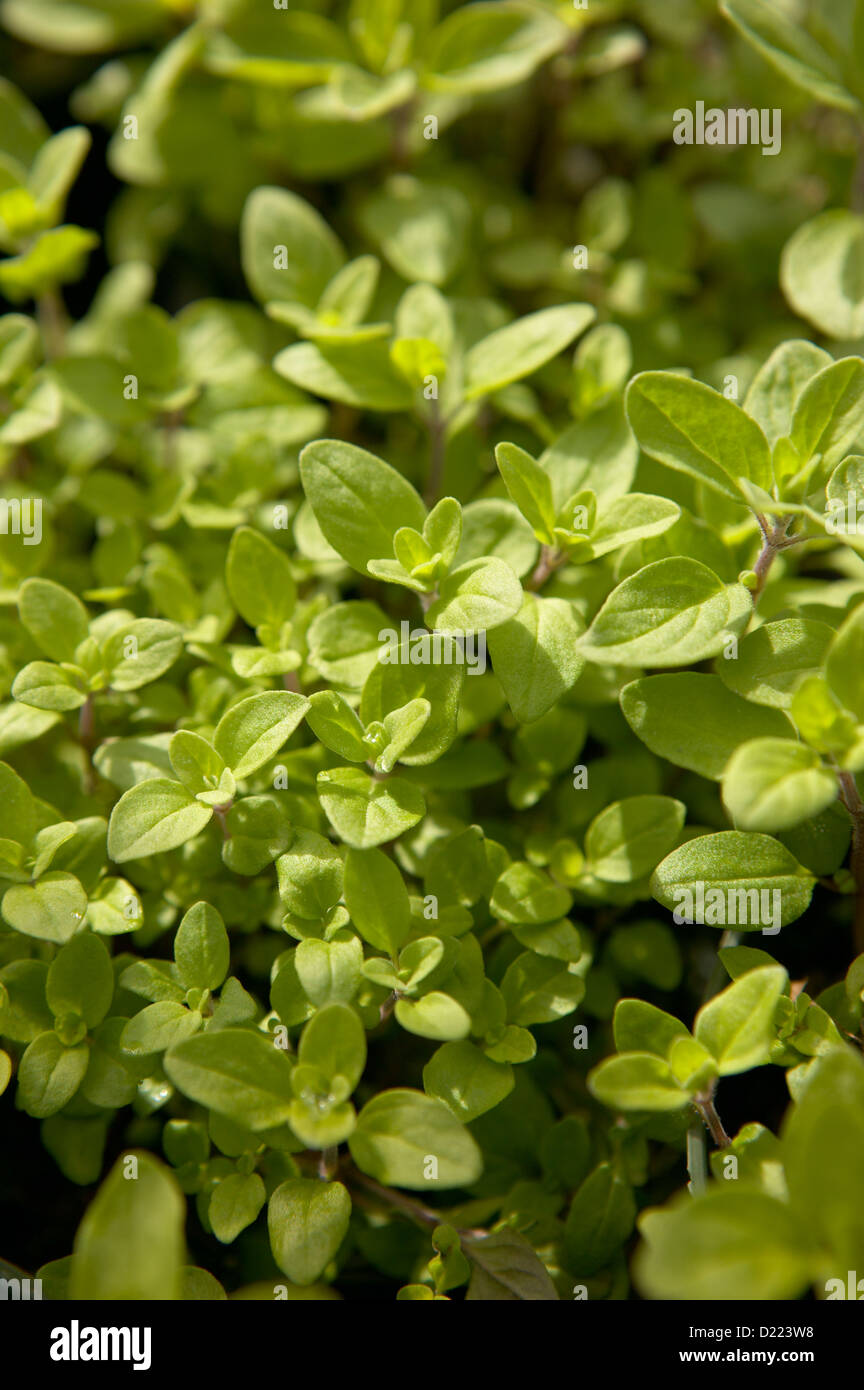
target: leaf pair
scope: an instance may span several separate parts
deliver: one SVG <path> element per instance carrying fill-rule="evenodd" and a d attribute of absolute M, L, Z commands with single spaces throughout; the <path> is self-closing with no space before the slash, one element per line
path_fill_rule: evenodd
<path fill-rule="evenodd" d="M 230 707 L 215 728 L 212 743 L 189 731 L 180 731 L 171 742 L 172 765 L 180 781 L 159 778 L 144 780 L 126 791 L 115 806 L 109 823 L 108 854 L 117 863 L 173 849 L 199 833 L 210 821 L 216 808 L 230 804 L 237 781 L 245 779 L 274 756 L 298 726 L 308 707 L 308 701 L 301 696 L 284 690 L 249 696 Z"/>
<path fill-rule="evenodd" d="M 91 622 L 84 606 L 71 592 L 55 582 L 39 578 L 26 580 L 20 591 L 19 608 L 22 623 L 42 651 L 54 660 L 31 662 L 20 671 L 13 685 L 13 696 L 25 704 L 44 710 L 66 711 L 82 707 L 90 694 L 109 688 L 123 693 L 134 691 L 159 678 L 177 660 L 183 648 L 182 636 L 175 624 L 156 619 L 136 619 L 124 611 L 107 612 Z"/>
<path fill-rule="evenodd" d="M 594 1095 L 605 1104 L 620 1110 L 651 1111 L 678 1111 L 702 1093 L 711 1090 L 718 1077 L 742 1072 L 767 1062 L 776 1033 L 774 1020 L 778 1002 L 789 984 L 787 974 L 780 966 L 766 966 L 748 971 L 698 1011 L 692 1035 L 678 1019 L 639 999 L 623 1000 L 616 1007 L 614 1025 L 618 1056 L 604 1061 L 592 1072 L 588 1083 Z"/>

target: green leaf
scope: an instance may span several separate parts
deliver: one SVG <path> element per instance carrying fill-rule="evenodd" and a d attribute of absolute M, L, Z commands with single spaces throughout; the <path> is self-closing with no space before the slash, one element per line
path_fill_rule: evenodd
<path fill-rule="evenodd" d="M 87 637 L 89 620 L 85 607 L 75 595 L 59 584 L 47 579 L 30 578 L 22 586 L 19 597 L 19 612 L 23 625 L 43 652 L 54 660 L 60 662 L 73 662 L 78 645 Z"/>
<path fill-rule="evenodd" d="M 29 171 L 27 185 L 36 202 L 55 223 L 62 218 L 66 197 L 78 174 L 92 143 L 89 131 L 81 125 L 66 129 L 51 137 L 41 148 Z"/>
<path fill-rule="evenodd" d="M 182 635 L 175 624 L 155 619 L 139 619 L 113 633 L 104 647 L 103 656 L 111 687 L 122 692 L 136 690 L 163 675 L 176 661 L 183 649 Z"/>
<path fill-rule="evenodd" d="M 619 1056 L 606 1059 L 590 1074 L 589 1089 L 598 1100 L 612 1109 L 624 1111 L 669 1112 L 679 1110 L 689 1102 L 689 1093 L 678 1084 L 668 1063 L 652 1053 L 629 1052 Z"/>
<path fill-rule="evenodd" d="M 295 966 L 304 991 L 311 1002 L 318 1008 L 331 1003 L 348 1003 L 354 998 L 362 977 L 363 950 L 361 943 L 352 932 L 340 932 L 327 942 L 310 937 L 300 942 L 295 953 Z"/>
<path fill-rule="evenodd" d="M 451 571 L 440 584 L 436 601 L 431 604 L 426 613 L 427 624 L 435 630 L 446 633 L 470 633 L 494 628 L 514 617 L 522 606 L 523 592 L 519 581 L 508 564 L 500 558 L 490 558 L 471 561 Z"/>
<path fill-rule="evenodd" d="M 3 15 L 4 24 L 21 39 L 54 52 L 92 54 L 139 42 L 158 33 L 163 17 L 151 0 L 124 0 L 120 5 L 113 0 L 101 0 L 97 3 L 79 4 L 58 3 L 54 0 L 35 9 L 27 0 L 5 0 Z"/>
<path fill-rule="evenodd" d="M 864 1248 L 864 1219 L 853 1192 L 859 1191 L 862 1178 L 862 1100 L 864 1096 L 864 1076 L 860 1060 L 852 1050 L 845 1048 L 818 1059 L 813 1065 L 805 1092 L 786 1119 L 782 1133 L 782 1151 L 792 1209 L 798 1222 L 803 1222 L 812 1241 L 822 1248 L 823 1273 L 829 1272 L 845 1281 L 847 1270 L 858 1268 Z"/>
<path fill-rule="evenodd" d="M 493 1061 L 473 1043 L 466 1041 L 449 1041 L 437 1049 L 423 1070 L 423 1084 L 427 1094 L 443 1102 L 461 1122 L 468 1123 L 492 1109 L 510 1093 L 515 1082 L 511 1066 Z"/>
<path fill-rule="evenodd" d="M 585 992 L 585 983 L 570 965 L 525 951 L 509 966 L 501 983 L 501 990 L 507 1006 L 508 1022 L 527 1027 L 535 1024 L 552 1022 L 572 1012 L 582 1000 Z"/>
<path fill-rule="evenodd" d="M 290 562 L 284 551 L 251 527 L 241 527 L 233 534 L 226 563 L 226 583 L 234 606 L 246 622 L 254 628 L 267 624 L 278 627 L 292 616 L 296 600 L 296 590 Z"/>
<path fill-rule="evenodd" d="M 124 793 L 113 808 L 108 829 L 108 855 L 116 864 L 173 849 L 195 836 L 209 823 L 213 813 L 211 808 L 203 805 L 179 783 L 157 778 L 139 783 Z"/>
<path fill-rule="evenodd" d="M 60 870 L 45 874 L 36 884 L 15 884 L 7 890 L 0 905 L 3 918 L 10 927 L 26 936 L 57 943 L 66 942 L 81 928 L 87 908 L 87 896 L 79 880 L 72 874 Z"/>
<path fill-rule="evenodd" d="M 848 710 L 852 712 L 859 722 L 864 722 L 864 633 L 864 607 L 859 606 L 846 619 L 837 632 L 830 646 L 825 663 L 825 677 L 832 692 Z"/>
<path fill-rule="evenodd" d="M 578 679 L 584 663 L 575 645 L 584 630 L 573 605 L 564 599 L 544 598 L 525 592 L 517 615 L 490 631 L 488 644 L 495 672 L 503 688 L 511 709 L 519 723 L 531 723 L 550 710 Z"/>
<path fill-rule="evenodd" d="M 288 1119 L 293 1097 L 292 1066 L 285 1054 L 261 1033 L 230 1027 L 214 1032 L 200 1033 L 173 1046 L 164 1058 L 164 1067 L 170 1079 L 182 1093 L 199 1104 L 208 1106 L 256 1133 L 285 1123 Z"/>
<path fill-rule="evenodd" d="M 396 272 L 409 282 L 422 281 L 438 286 L 446 284 L 464 257 L 468 242 L 471 219 L 471 206 L 465 195 L 456 188 L 447 185 L 424 182 L 403 174 L 390 179 L 383 190 L 374 194 L 362 204 L 359 213 L 360 224 L 366 235 L 377 247 Z"/>
<path fill-rule="evenodd" d="M 651 877 L 651 893 L 662 905 L 675 910 L 676 920 L 718 926 L 737 926 L 745 930 L 786 925 L 804 913 L 812 896 L 814 879 L 781 844 L 767 835 L 732 830 L 701 836 L 682 845 L 665 858 Z"/>
<path fill-rule="evenodd" d="M 569 1209 L 564 1229 L 564 1246 L 568 1268 L 579 1278 L 590 1277 L 610 1263 L 632 1231 L 636 1215 L 636 1207 L 631 1187 L 620 1172 L 609 1163 L 601 1163 L 584 1181 L 575 1195 Z"/>
<path fill-rule="evenodd" d="M 273 758 L 300 723 L 308 707 L 308 701 L 301 695 L 288 691 L 269 691 L 248 697 L 231 706 L 218 723 L 213 735 L 214 746 L 237 779 L 244 779 Z"/>
<path fill-rule="evenodd" d="M 273 364 L 276 371 L 290 382 L 313 394 L 357 408 L 388 412 L 408 410 L 412 403 L 413 389 L 393 364 L 387 344 L 378 340 L 366 341 L 350 342 L 296 343 L 277 354 Z"/>
<path fill-rule="evenodd" d="M 85 1300 L 177 1300 L 180 1289 L 181 1269 L 185 1259 L 184 1228 L 185 1204 L 179 1187 L 167 1168 L 147 1153 L 122 1154 L 95 1197 L 77 1230 L 69 1290 L 70 1298 Z"/>
<path fill-rule="evenodd" d="M 647 565 L 618 586 L 607 599 L 584 636 L 580 639 L 579 650 L 589 661 L 628 666 L 675 666 L 690 664 L 718 654 L 728 636 L 741 632 L 753 608 L 749 593 L 741 584 L 724 584 L 709 568 L 692 558 L 672 557 Z"/>
<path fill-rule="evenodd" d="M 466 1244 L 465 1248 L 472 1264 L 472 1276 L 465 1300 L 502 1301 L 558 1301 L 558 1295 L 545 1267 L 527 1240 L 514 1230 L 497 1232 Z"/>
<path fill-rule="evenodd" d="M 75 1046 L 65 1046 L 54 1032 L 45 1032 L 31 1042 L 22 1056 L 18 1071 L 18 1091 L 22 1107 L 33 1117 L 44 1118 L 60 1111 L 75 1095 L 86 1073 L 90 1056 L 88 1048 L 83 1042 Z"/>
<path fill-rule="evenodd" d="M 621 709 L 631 728 L 652 753 L 718 782 L 735 750 L 752 738 L 793 738 L 793 727 L 781 712 L 759 708 L 727 689 L 719 677 L 695 672 L 678 672 L 642 678 L 625 686 L 620 695 Z M 739 664 L 722 662 L 721 669 L 725 680 L 730 666 L 737 685 L 743 685 Z M 757 633 L 743 639 L 739 650 L 741 654 Z"/>
<path fill-rule="evenodd" d="M 320 802 L 330 824 L 344 842 L 355 849 L 369 849 L 395 839 L 422 819 L 426 809 L 425 801 L 419 789 L 403 779 L 392 777 L 386 781 L 376 782 L 360 769 L 344 768 L 318 774 L 317 789 Z"/>
<path fill-rule="evenodd" d="M 789 710 L 796 690 L 806 676 L 821 670 L 833 635 L 832 629 L 825 624 L 811 619 L 785 618 L 770 621 L 741 639 L 735 660 L 724 661 L 718 665 L 718 673 L 727 687 L 755 704 Z M 747 737 L 772 736 L 766 728 Z"/>
<path fill-rule="evenodd" d="M 7 763 L 0 763 L 0 836 L 10 839 L 24 846 L 29 846 L 36 829 L 36 808 L 34 799 L 25 781 Z"/>
<path fill-rule="evenodd" d="M 627 391 L 627 414 L 634 433 L 643 450 L 671 468 L 685 473 L 735 501 L 742 501 L 742 493 L 737 480 L 742 477 L 768 489 L 772 481 L 771 459 L 767 441 L 758 425 L 733 402 L 700 382 L 671 373 L 645 372 L 634 378 Z"/>
<path fill-rule="evenodd" d="M 221 1243 L 230 1244 L 244 1230 L 254 1223 L 266 1200 L 266 1190 L 262 1178 L 256 1173 L 234 1173 L 227 1176 L 218 1183 L 212 1192 L 207 1210 L 208 1220 L 215 1236 Z"/>
<path fill-rule="evenodd" d="M 423 80 L 434 89 L 461 94 L 489 92 L 521 82 L 566 42 L 569 30 L 551 14 L 520 3 L 495 3 L 464 6 L 450 15 L 432 32 L 424 56 L 428 70 Z"/>
<path fill-rule="evenodd" d="M 114 992 L 114 976 L 108 951 L 100 938 L 87 934 L 79 934 L 60 949 L 49 968 L 46 983 L 46 1000 L 56 1018 L 71 1013 L 79 1015 L 90 1030 L 100 1024 L 110 1008 Z"/>
<path fill-rule="evenodd" d="M 377 773 L 389 774 L 400 759 L 413 747 L 431 716 L 432 708 L 430 702 L 419 697 L 385 716 L 375 742 L 374 768 Z M 367 730 L 367 740 L 371 736 Z"/>
<path fill-rule="evenodd" d="M 490 911 L 503 922 L 534 925 L 553 922 L 567 915 L 572 905 L 572 896 L 566 889 L 535 867 L 527 863 L 517 861 L 508 865 L 495 882 L 490 899 Z"/>
<path fill-rule="evenodd" d="M 336 440 L 323 440 L 307 446 L 301 455 L 300 470 L 304 490 L 326 539 L 350 565 L 361 573 L 368 573 L 368 560 L 393 556 L 393 535 L 401 526 L 422 530 L 427 511 L 415 489 L 394 469 L 367 451 Z"/>
<path fill-rule="evenodd" d="M 365 762 L 370 755 L 370 747 L 364 740 L 364 727 L 354 710 L 339 692 L 331 690 L 316 691 L 310 698 L 307 714 L 307 723 L 318 740 L 337 755 L 350 761 Z"/>
<path fill-rule="evenodd" d="M 53 1019 L 45 998 L 47 967 L 44 962 L 19 958 L 2 967 L 0 975 L 0 1025 L 4 1038 L 17 1042 L 30 1043 L 43 1033 L 49 1032 L 53 1025 Z"/>
<path fill-rule="evenodd" d="M 329 282 L 346 260 L 341 245 L 320 214 L 305 200 L 285 189 L 273 187 L 260 187 L 250 194 L 244 209 L 240 229 L 243 270 L 252 292 L 260 302 L 283 301 L 302 304 L 313 310 Z"/>
<path fill-rule="evenodd" d="M 299 1062 L 305 1066 L 315 1067 L 330 1086 L 340 1077 L 344 1082 L 349 1095 L 355 1089 L 363 1073 L 366 1060 L 366 1043 L 364 1029 L 357 1015 L 349 1005 L 342 1003 L 331 1003 L 319 1009 L 303 1030 L 298 1050 Z"/>
<path fill-rule="evenodd" d="M 23 253 L 0 260 L 0 291 L 13 303 L 32 298 L 36 298 L 56 289 L 59 285 L 79 279 L 84 271 L 88 254 L 100 241 L 94 232 L 72 225 L 64 225 L 39 233 Z"/>
<path fill-rule="evenodd" d="M 36 661 L 28 664 L 17 675 L 12 685 L 12 694 L 15 699 L 32 708 L 51 711 L 64 712 L 80 708 L 87 700 L 87 682 L 83 671 L 75 667 L 66 668 L 49 662 Z"/>
<path fill-rule="evenodd" d="M 345 904 L 352 921 L 363 938 L 378 949 L 394 955 L 408 939 L 411 929 L 409 894 L 400 870 L 390 857 L 377 848 L 350 848 L 345 859 L 344 894 Z"/>
<path fill-rule="evenodd" d="M 681 516 L 681 509 L 676 503 L 665 498 L 639 493 L 633 493 L 612 502 L 586 536 L 579 536 L 577 531 L 570 534 L 576 537 L 575 557 L 580 563 L 597 558 L 636 542 L 668 531 Z M 569 536 L 564 545 L 574 543 Z"/>
<path fill-rule="evenodd" d="M 313 620 L 307 632 L 310 662 L 325 680 L 340 688 L 359 689 L 377 663 L 380 646 L 378 632 L 387 625 L 387 616 L 376 604 L 359 601 L 349 601 L 326 609 Z"/>
<path fill-rule="evenodd" d="M 564 349 L 596 319 L 596 311 L 590 305 L 572 304 L 540 310 L 491 333 L 470 348 L 465 357 L 465 396 L 471 400 L 497 390 L 534 372 Z"/>
<path fill-rule="evenodd" d="M 351 1197 L 342 1183 L 303 1178 L 295 1178 L 281 1183 L 271 1195 L 268 1206 L 268 1226 L 272 1253 L 277 1265 L 293 1284 L 305 1287 L 314 1283 L 326 1269 L 336 1254 L 347 1232 L 351 1213 Z"/>
<path fill-rule="evenodd" d="M 341 66 L 351 60 L 352 52 L 341 29 L 322 15 L 301 11 L 279 14 L 276 25 L 266 11 L 242 9 L 220 15 L 220 25 L 212 29 L 206 55 L 208 67 L 216 74 L 252 84 L 265 92 L 268 87 L 291 90 L 335 78 Z M 290 229 L 296 232 L 298 244 L 291 249 L 303 259 L 304 248 L 299 243 L 306 232 L 316 233 L 316 225 L 301 217 L 296 228 L 289 222 Z M 302 211 L 308 207 L 298 199 Z"/>
<path fill-rule="evenodd" d="M 761 428 L 772 449 L 779 439 L 790 436 L 796 405 L 805 387 L 822 368 L 832 364 L 831 355 L 802 338 L 782 343 L 774 350 L 757 373 L 750 385 L 744 403 L 745 412 L 754 419 Z"/>
<path fill-rule="evenodd" d="M 169 1001 L 163 1001 L 148 1005 L 128 1021 L 124 1027 L 121 1042 L 124 1052 L 136 1056 L 145 1056 L 163 1051 L 195 1034 L 201 1026 L 202 1017 L 199 1012 L 190 1010 L 182 1004 Z"/>
<path fill-rule="evenodd" d="M 181 729 L 171 736 L 169 748 L 169 758 L 172 770 L 187 789 L 196 796 L 201 792 L 210 793 L 219 789 L 226 770 L 224 761 L 208 741 L 191 730 Z M 204 804 L 212 804 L 208 797 Z"/>
<path fill-rule="evenodd" d="M 821 813 L 837 798 L 838 786 L 835 774 L 823 764 L 819 754 L 805 745 L 786 739 L 759 738 L 742 744 L 732 757 L 724 772 L 722 786 L 723 800 L 733 822 L 738 829 L 772 832 L 785 830 Z"/>
<path fill-rule="evenodd" d="M 276 862 L 280 898 L 289 912 L 301 918 L 318 921 L 326 916 L 342 895 L 343 863 L 340 851 L 320 834 L 309 830 L 297 829 L 285 853 Z"/>
<path fill-rule="evenodd" d="M 790 438 L 802 461 L 807 464 L 817 455 L 827 469 L 839 462 L 854 444 L 864 423 L 864 362 L 861 358 L 847 357 L 833 363 L 822 370 L 807 383 L 796 404 Z"/>
<path fill-rule="evenodd" d="M 767 0 L 722 0 L 721 10 L 760 53 L 790 81 L 827 105 L 853 111 L 858 108 L 859 103 L 845 85 L 841 68 L 828 51 L 805 31 L 802 25 Z"/>
<path fill-rule="evenodd" d="M 689 1036 L 687 1028 L 674 1016 L 641 999 L 624 998 L 618 1001 L 615 1009 L 613 1025 L 615 1044 L 619 1052 L 649 1052 L 667 1060 L 672 1047 L 680 1038 Z"/>
<path fill-rule="evenodd" d="M 589 490 L 594 492 L 600 504 L 612 501 L 628 492 L 635 478 L 639 451 L 620 403 L 615 402 L 586 421 L 574 424 L 567 428 L 541 456 L 540 464 L 549 473 L 557 513 L 577 492 Z"/>
<path fill-rule="evenodd" d="M 686 805 L 669 797 L 651 796 L 637 796 L 613 803 L 591 822 L 585 838 L 586 870 L 606 882 L 627 883 L 640 878 L 651 871 L 678 840 L 686 815 Z"/>
<path fill-rule="evenodd" d="M 479 1178 L 483 1167 L 481 1152 L 470 1134 L 440 1101 L 408 1088 L 382 1091 L 365 1105 L 358 1116 L 357 1127 L 348 1142 L 353 1160 L 363 1172 L 385 1184 L 416 1190 L 434 1190 L 470 1185 Z"/>
<path fill-rule="evenodd" d="M 204 901 L 194 904 L 185 914 L 176 932 L 174 943 L 174 955 L 179 973 L 186 987 L 214 990 L 220 987 L 228 973 L 230 962 L 230 943 L 222 918 L 216 909 Z"/>
<path fill-rule="evenodd" d="M 644 1242 L 637 1254 L 635 1268 L 636 1285 L 647 1297 L 687 1301 L 790 1300 L 798 1298 L 809 1282 L 811 1259 L 807 1246 L 802 1244 L 798 1220 L 787 1203 L 760 1192 L 736 1191 L 734 1183 L 724 1183 L 695 1199 L 685 1192 L 668 1208 L 645 1212 L 639 1223 Z"/>
<path fill-rule="evenodd" d="M 837 339 L 856 339 L 864 335 L 864 286 L 859 269 L 864 241 L 864 216 L 841 209 L 832 209 L 803 224 L 792 236 L 783 251 L 780 270 L 781 286 L 793 310 L 828 336 Z"/>
<path fill-rule="evenodd" d="M 412 664 L 409 657 L 418 647 L 416 633 L 407 641 L 397 642 L 398 634 L 393 630 L 394 645 L 387 655 L 398 659 L 381 660 L 371 671 L 362 691 L 360 714 L 367 727 L 376 723 L 386 724 L 388 715 L 419 700 L 425 700 L 431 707 L 429 718 L 400 759 L 406 766 L 421 766 L 437 761 L 456 738 L 458 715 L 466 678 L 464 666 L 442 663 Z M 419 628 L 420 640 L 433 641 L 429 634 Z"/>
<path fill-rule="evenodd" d="M 781 966 L 764 966 L 747 972 L 710 1001 L 697 1014 L 694 1026 L 694 1036 L 716 1059 L 721 1076 L 743 1072 L 766 1062 L 775 1036 L 774 1018 L 778 1001 L 788 985 L 788 975 Z"/>
<path fill-rule="evenodd" d="M 511 497 L 533 529 L 539 541 L 551 545 L 555 543 L 554 530 L 556 514 L 549 474 L 525 451 L 515 444 L 501 443 L 496 447 L 495 454 L 499 470 Z"/>
<path fill-rule="evenodd" d="M 318 320 L 335 318 L 340 325 L 353 326 L 362 323 L 372 303 L 380 274 L 380 263 L 375 256 L 365 255 L 351 261 L 335 274 L 322 295 L 317 308 Z"/>
<path fill-rule="evenodd" d="M 471 1030 L 471 1017 L 462 1004 L 444 992 L 433 990 L 416 1000 L 401 998 L 397 1000 L 394 1011 L 397 1022 L 408 1031 L 418 1036 L 438 1041 L 454 1041 L 466 1038 Z"/>

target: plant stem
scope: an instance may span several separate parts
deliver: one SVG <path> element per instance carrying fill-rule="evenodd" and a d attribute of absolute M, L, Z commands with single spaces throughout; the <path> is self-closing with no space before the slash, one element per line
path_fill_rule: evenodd
<path fill-rule="evenodd" d="M 64 303 L 58 290 L 47 290 L 37 299 L 37 316 L 42 336 L 46 358 L 55 358 L 64 355 L 67 320 Z"/>
<path fill-rule="evenodd" d="M 708 979 L 702 1001 L 703 1005 L 708 1002 L 718 993 L 723 986 L 726 973 L 718 951 L 739 945 L 741 935 L 737 931 L 726 929 L 721 936 L 717 954 L 711 974 Z"/>
<path fill-rule="evenodd" d="M 786 534 L 792 518 L 788 516 L 769 530 L 763 518 L 759 517 L 763 540 L 762 548 L 754 566 L 754 571 L 757 577 L 757 584 L 752 593 L 752 600 L 755 609 L 764 589 L 770 569 L 777 555 L 782 549 L 786 548 Z"/>
<path fill-rule="evenodd" d="M 442 1224 L 442 1216 L 402 1193 L 386 1187 L 361 1172 L 352 1164 L 344 1175 L 350 1183 L 365 1189 L 387 1205 L 401 1212 L 425 1228 L 432 1227 Z"/>
<path fill-rule="evenodd" d="M 714 1142 L 718 1148 L 726 1148 L 732 1143 L 726 1132 L 714 1105 L 713 1091 L 693 1098 L 693 1103 L 698 1111 Z"/>
<path fill-rule="evenodd" d="M 338 1146 L 334 1145 L 321 1150 L 318 1165 L 319 1178 L 324 1181 L 332 1180 L 338 1168 Z"/>
<path fill-rule="evenodd" d="M 412 96 L 409 100 L 394 109 L 391 114 L 392 133 L 391 158 L 396 169 L 404 170 L 411 166 L 413 153 L 411 137 L 413 124 L 416 118 L 416 97 Z"/>
<path fill-rule="evenodd" d="M 856 884 L 856 903 L 854 925 L 854 942 L 857 953 L 864 953 L 864 805 L 854 776 L 851 772 L 838 770 L 837 776 L 840 787 L 840 798 L 852 821 L 852 845 L 850 861 L 850 868 Z"/>
<path fill-rule="evenodd" d="M 409 1217 L 426 1229 L 447 1223 L 447 1214 L 436 1212 L 402 1193 L 382 1185 L 362 1172 L 354 1164 L 348 1164 L 342 1171 L 341 1175 L 348 1185 L 365 1189 L 385 1204 Z M 475 1241 L 485 1239 L 489 1233 L 485 1229 L 456 1228 L 460 1237 L 464 1240 Z"/>
<path fill-rule="evenodd" d="M 92 693 L 88 695 L 79 712 L 78 731 L 80 743 L 85 755 L 85 790 L 88 795 L 92 794 L 95 788 L 96 776 L 92 761 L 92 753 L 95 742 L 95 728 L 94 707 Z"/>
<path fill-rule="evenodd" d="M 379 1026 L 389 1020 L 394 1010 L 399 997 L 394 989 L 379 1009 Z"/>
<path fill-rule="evenodd" d="M 529 590 L 536 591 L 540 589 L 555 571 L 563 565 L 567 558 L 566 553 L 560 551 L 543 544 L 538 562 L 526 585 Z"/>
<path fill-rule="evenodd" d="M 864 129 L 859 128 L 859 146 L 852 177 L 850 193 L 850 207 L 855 212 L 864 212 Z"/>
<path fill-rule="evenodd" d="M 430 412 L 428 421 L 429 439 L 429 469 L 425 500 L 430 509 L 437 502 L 442 488 L 446 454 L 446 421 L 442 418 L 437 398 L 430 401 Z"/>
<path fill-rule="evenodd" d="M 687 1131 L 687 1166 L 691 1179 L 689 1190 L 695 1196 L 704 1189 L 707 1170 L 707 1145 L 705 1128 L 700 1124 Z M 722 989 L 725 971 L 718 951 L 737 945 L 740 939 L 740 933 L 727 929 L 722 934 L 713 968 L 705 987 L 702 1001 L 704 1005 Z M 714 1108 L 713 1093 L 709 1099 L 711 1117 L 716 1122 L 717 1134 L 724 1136 L 718 1146 L 725 1147 L 730 1142 Z M 717 1136 L 702 1107 L 703 1098 L 695 1098 L 694 1104 L 717 1142 Z"/>
<path fill-rule="evenodd" d="M 707 1158 L 704 1128 L 700 1125 L 694 1125 L 687 1131 L 687 1169 L 691 1180 L 688 1189 L 693 1196 L 699 1196 L 705 1189 L 707 1177 Z"/>

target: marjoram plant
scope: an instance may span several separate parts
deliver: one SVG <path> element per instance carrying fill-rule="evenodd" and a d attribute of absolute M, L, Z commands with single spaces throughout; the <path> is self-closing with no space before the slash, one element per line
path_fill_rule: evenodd
<path fill-rule="evenodd" d="M 7 1221 L 0 1273 L 36 1276 L 49 1299 L 750 1300 L 845 1297 L 847 1271 L 864 1271 L 864 568 L 863 0 L 589 0 L 291 0 L 1 0 L 2 48 L 18 83 L 0 82 L 0 1006 L 3 1180 L 15 1208 L 41 1212 L 36 1232 Z M 41 1137 L 55 1192 L 29 1186 L 29 1155 Z"/>

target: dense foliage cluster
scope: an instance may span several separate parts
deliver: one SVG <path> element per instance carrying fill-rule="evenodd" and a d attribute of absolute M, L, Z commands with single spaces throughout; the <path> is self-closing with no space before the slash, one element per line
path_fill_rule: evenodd
<path fill-rule="evenodd" d="M 2 52 L 18 84 L 0 83 L 0 438 L 0 1083 L 8 1189 L 38 1212 L 48 1251 L 23 1234 L 0 1254 L 59 1299 L 458 1299 L 796 1298 L 864 1270 L 864 809 L 856 777 L 864 766 L 864 175 L 864 4 L 857 0 L 478 0 L 1 0 Z M 781 115 L 777 145 L 677 139 L 675 117 L 699 108 Z M 27 1190 L 33 1130 L 51 1157 L 55 1193 Z"/>

